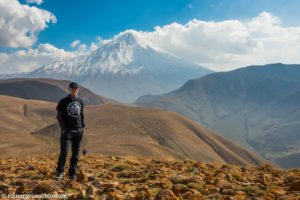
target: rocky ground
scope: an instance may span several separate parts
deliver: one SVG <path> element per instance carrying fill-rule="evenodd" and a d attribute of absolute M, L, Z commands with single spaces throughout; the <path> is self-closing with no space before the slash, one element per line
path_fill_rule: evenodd
<path fill-rule="evenodd" d="M 164 200 L 179 199 L 220 199 L 224 200 L 231 199 L 300 199 L 300 169 L 292 169 L 286 170 L 279 168 L 274 168 L 269 165 L 247 167 L 215 163 L 209 163 L 199 162 L 188 159 L 181 161 L 170 161 L 155 159 L 142 159 L 134 157 L 126 157 L 95 155 L 80 156 L 79 167 L 77 173 L 78 181 L 70 180 L 66 176 L 60 181 L 55 181 L 55 171 L 58 154 L 51 154 L 49 155 L 38 155 L 15 158 L 0 159 L 0 194 L 54 194 L 58 195 L 62 194 L 66 195 L 66 199 L 129 199 L 133 200 L 154 199 Z M 65 172 L 66 174 L 69 164 L 69 155 L 68 158 Z"/>

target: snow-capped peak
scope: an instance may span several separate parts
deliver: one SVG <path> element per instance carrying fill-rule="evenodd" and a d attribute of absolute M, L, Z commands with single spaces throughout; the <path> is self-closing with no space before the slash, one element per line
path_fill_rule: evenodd
<path fill-rule="evenodd" d="M 126 42 L 128 44 L 134 44 L 140 42 L 140 40 L 138 32 L 137 32 L 133 30 L 128 30 L 123 32 L 122 32 L 114 37 L 113 41 L 116 42 Z"/>
<path fill-rule="evenodd" d="M 183 63 L 187 64 L 177 57 L 169 53 L 158 47 L 147 39 L 148 37 L 145 33 L 132 30 L 129 30 L 122 32 L 115 36 L 109 41 L 98 49 L 87 55 L 79 56 L 67 61 L 55 62 L 44 66 L 32 72 L 35 74 L 53 74 L 53 73 L 70 77 L 81 77 L 85 76 L 87 77 L 99 74 L 115 74 L 119 73 L 123 75 L 128 74 L 137 74 L 146 71 L 150 71 L 175 70 L 172 68 L 179 63 Z"/>
<path fill-rule="evenodd" d="M 111 42 L 112 44 L 119 43 L 123 44 L 124 45 L 133 45 L 142 47 L 146 49 L 149 48 L 151 48 L 157 51 L 169 54 L 171 55 L 170 53 L 162 49 L 148 40 L 144 34 L 143 32 L 139 32 L 135 30 L 127 30 L 123 32 L 122 32 L 115 36 Z"/>

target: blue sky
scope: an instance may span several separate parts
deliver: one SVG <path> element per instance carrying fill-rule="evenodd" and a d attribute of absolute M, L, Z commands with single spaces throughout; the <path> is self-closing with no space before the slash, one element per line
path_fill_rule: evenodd
<path fill-rule="evenodd" d="M 194 18 L 207 21 L 219 21 L 233 19 L 245 20 L 256 16 L 263 11 L 267 11 L 281 18 L 284 25 L 300 25 L 300 1 L 296 0 L 200 0 L 108 0 L 44 0 L 42 5 L 34 5 L 52 12 L 56 17 L 58 21 L 54 24 L 49 24 L 49 27 L 40 32 L 36 45 L 47 42 L 52 44 L 59 48 L 70 49 L 70 42 L 78 39 L 85 43 L 89 43 L 95 40 L 96 36 L 100 36 L 105 39 L 107 39 L 120 32 L 128 29 L 132 29 L 144 31 L 153 31 L 154 26 L 163 26 L 175 22 L 183 24 Z M 25 1 L 19 1 L 25 3 Z"/>
<path fill-rule="evenodd" d="M 177 56 L 216 71 L 226 71 L 250 65 L 265 64 L 280 62 L 288 64 L 296 64 L 300 63 L 298 52 L 300 52 L 300 14 L 299 10 L 300 0 L 144 0 L 18 0 L 0 0 L 0 61 L 0 73 L 9 73 L 30 71 L 49 63 L 67 60 L 79 55 L 86 54 L 100 47 L 104 44 L 98 41 L 99 37 L 105 40 L 111 39 L 122 32 L 131 29 L 139 32 L 140 37 Z"/>

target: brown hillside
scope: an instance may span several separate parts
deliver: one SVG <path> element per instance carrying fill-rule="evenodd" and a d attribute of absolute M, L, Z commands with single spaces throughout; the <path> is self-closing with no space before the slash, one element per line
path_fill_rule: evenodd
<path fill-rule="evenodd" d="M 218 161 L 216 162 L 244 165 L 253 165 L 266 163 L 267 161 L 255 154 L 191 120 L 174 112 L 150 108 L 130 107 L 120 105 L 102 104 L 85 106 L 85 112 L 87 128 L 81 148 L 85 147 L 91 153 L 99 154 L 126 155 L 131 155 L 139 157 L 154 157 L 172 160 L 189 158 L 200 161 Z M 33 100 L 28 100 L 19 98 L 0 95 L 0 100 L 1 104 L 0 109 L 2 114 L 0 124 L 2 128 L 1 132 L 0 149 L 1 156 L 10 155 L 15 155 L 37 153 L 52 153 L 59 150 L 59 129 L 55 117 L 55 103 Z"/>
<path fill-rule="evenodd" d="M 9 156 L 31 154 L 33 153 L 50 152 L 56 151 L 57 147 L 56 146 L 52 146 L 45 141 L 32 136 L 30 133 L 34 130 L 48 125 L 56 122 L 55 115 L 55 104 L 50 102 L 35 100 L 29 100 L 10 96 L 0 95 L 0 113 L 1 111 L 0 120 L 0 137 L 0 157 Z"/>
<path fill-rule="evenodd" d="M 45 78 L 14 78 L 12 79 L 4 79 L 0 80 L 0 94 L 5 95 L 18 97 L 27 99 L 31 99 L 48 101 L 56 103 L 62 98 L 68 94 L 68 86 L 71 81 L 67 80 L 61 80 Z M 98 95 L 94 93 L 88 89 L 79 85 L 79 95 L 82 99 L 86 105 L 103 104 L 121 104 L 114 100 Z"/>

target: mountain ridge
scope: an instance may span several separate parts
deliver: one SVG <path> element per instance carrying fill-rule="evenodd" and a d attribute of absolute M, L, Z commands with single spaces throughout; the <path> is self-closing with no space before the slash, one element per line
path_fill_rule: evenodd
<path fill-rule="evenodd" d="M 209 74 L 205 76 L 187 81 L 183 86 L 177 89 L 161 95 L 151 96 L 143 96 L 137 99 L 134 103 L 139 106 L 159 108 L 165 110 L 170 110 L 174 111 L 200 123 L 212 130 L 267 158 L 276 160 L 283 156 L 300 151 L 298 147 L 300 141 L 295 131 L 299 126 L 297 121 L 299 106 L 298 102 L 300 95 L 299 91 L 300 87 L 300 65 L 286 65 L 278 63 L 262 66 L 251 66 L 227 72 L 220 72 Z M 280 143 L 280 141 L 285 141 L 285 143 Z M 280 135 L 281 140 L 277 139 Z"/>

